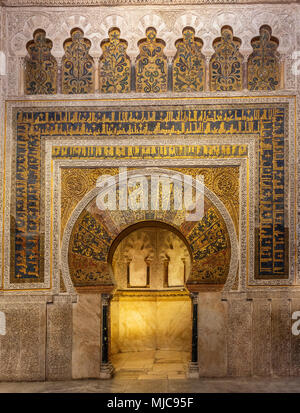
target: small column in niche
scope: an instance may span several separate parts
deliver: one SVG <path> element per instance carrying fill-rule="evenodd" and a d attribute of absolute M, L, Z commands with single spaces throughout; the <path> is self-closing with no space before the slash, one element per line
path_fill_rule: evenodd
<path fill-rule="evenodd" d="M 163 269 L 164 273 L 163 286 L 164 288 L 168 288 L 169 286 L 169 258 L 167 257 L 166 256 L 163 260 Z"/>
<path fill-rule="evenodd" d="M 186 282 L 186 258 L 181 258 L 181 259 L 183 263 L 183 275 L 184 285 Z"/>
<path fill-rule="evenodd" d="M 145 261 L 147 266 L 146 275 L 146 287 L 149 288 L 150 286 L 150 282 L 151 266 L 151 262 L 152 260 L 148 258 L 146 258 Z"/>
<path fill-rule="evenodd" d="M 101 333 L 102 337 L 101 344 L 101 357 L 100 374 L 100 378 L 105 379 L 110 379 L 113 375 L 114 369 L 109 359 L 109 348 L 110 344 L 109 340 L 110 336 L 109 328 L 110 320 L 109 307 L 109 303 L 111 298 L 111 294 L 101 294 L 101 305 L 102 309 L 101 314 L 101 324 L 102 329 Z"/>
<path fill-rule="evenodd" d="M 126 262 L 127 278 L 127 288 L 130 288 L 131 287 L 130 282 L 130 264 L 131 260 L 129 258 Z"/>
<path fill-rule="evenodd" d="M 199 378 L 199 374 L 198 353 L 198 293 L 194 292 L 190 294 L 192 301 L 192 345 L 191 360 L 189 364 L 189 368 L 187 373 L 187 377 L 190 378 Z"/>

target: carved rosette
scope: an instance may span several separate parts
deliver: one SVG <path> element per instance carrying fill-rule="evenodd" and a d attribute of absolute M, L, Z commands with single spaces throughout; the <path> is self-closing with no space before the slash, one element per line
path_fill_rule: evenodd
<path fill-rule="evenodd" d="M 146 30 L 146 38 L 139 40 L 138 45 L 140 52 L 136 60 L 136 92 L 157 93 L 166 92 L 168 80 L 167 71 L 167 58 L 163 52 L 165 45 L 164 41 L 156 38 L 156 28 L 151 27 Z"/>
<path fill-rule="evenodd" d="M 270 27 L 264 24 L 260 29 L 260 36 L 253 38 L 251 42 L 253 49 L 253 53 L 249 56 L 247 70 L 248 68 L 248 90 L 275 90 L 279 88 L 280 84 L 280 57 L 277 51 L 279 43 L 278 39 L 272 36 L 271 37 L 272 31 Z"/>
<path fill-rule="evenodd" d="M 27 47 L 28 55 L 25 59 L 25 94 L 29 95 L 40 94 L 53 94 L 57 93 L 57 63 L 55 58 L 51 55 L 52 41 L 46 38 L 46 31 L 39 29 L 33 33 L 33 40 L 27 43 L 26 49 Z"/>
<path fill-rule="evenodd" d="M 202 40 L 194 36 L 195 32 L 193 28 L 189 27 L 185 27 L 182 32 L 183 38 L 176 41 L 175 45 L 177 49 L 177 51 L 173 61 L 172 74 L 173 72 L 173 91 L 179 92 L 196 91 L 201 91 L 204 89 L 205 77 L 205 58 L 201 51 L 203 44 Z"/>
<path fill-rule="evenodd" d="M 117 28 L 113 28 L 108 31 L 109 39 L 104 40 L 101 44 L 101 46 L 103 53 L 100 59 L 99 74 L 99 88 L 101 93 L 123 93 L 130 92 L 131 74 L 131 69 L 130 58 L 127 56 L 126 51 L 128 45 L 126 40 L 120 39 L 120 30 Z"/>
<path fill-rule="evenodd" d="M 91 46 L 91 41 L 83 37 L 83 30 L 76 28 L 70 31 L 71 37 L 64 42 L 64 46 L 65 54 L 62 59 L 62 93 L 67 94 L 92 93 L 94 90 L 94 78 L 93 74 L 94 70 L 93 66 L 94 66 L 93 58 L 89 54 L 89 50 Z"/>
<path fill-rule="evenodd" d="M 234 91 L 242 89 L 243 81 L 243 70 L 242 72 L 243 57 L 239 51 L 239 48 L 241 44 L 241 40 L 233 36 L 233 32 L 231 26 L 223 26 L 221 30 L 221 37 L 214 40 L 213 45 L 215 52 L 211 57 L 209 66 L 210 72 L 210 89 L 213 91 Z"/>

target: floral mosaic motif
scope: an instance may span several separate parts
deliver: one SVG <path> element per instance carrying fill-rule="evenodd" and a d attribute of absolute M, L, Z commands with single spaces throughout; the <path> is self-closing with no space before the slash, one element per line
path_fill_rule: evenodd
<path fill-rule="evenodd" d="M 64 42 L 64 46 L 65 54 L 62 59 L 62 93 L 67 94 L 91 93 L 94 91 L 93 72 L 93 68 L 94 64 L 93 59 L 89 54 L 89 50 L 91 46 L 91 41 L 83 37 L 83 30 L 76 28 L 71 31 L 71 37 Z"/>
<path fill-rule="evenodd" d="M 189 278 L 190 281 L 217 283 L 225 283 L 229 271 L 229 267 L 231 250 L 230 242 L 225 224 L 217 209 L 207 202 L 207 211 L 201 221 L 195 225 L 190 233 L 188 234 L 187 239 L 190 245 L 193 256 L 193 265 L 191 274 Z"/>
<path fill-rule="evenodd" d="M 239 51 L 239 48 L 241 44 L 241 40 L 233 36 L 233 32 L 230 26 L 223 26 L 221 30 L 221 37 L 214 40 L 213 45 L 215 52 L 211 58 L 209 67 L 210 69 L 210 89 L 213 91 L 225 91 L 242 90 L 243 76 L 242 69 L 243 57 Z"/>
<path fill-rule="evenodd" d="M 138 45 L 140 52 L 136 60 L 136 91 L 139 92 L 153 93 L 166 92 L 167 90 L 168 71 L 167 66 L 167 58 L 163 52 L 165 45 L 164 41 L 156 38 L 156 29 L 151 27 L 146 30 L 146 38 L 139 40 Z"/>
<path fill-rule="evenodd" d="M 205 77 L 205 58 L 201 51 L 203 44 L 202 40 L 194 36 L 195 32 L 193 28 L 189 27 L 185 27 L 182 32 L 183 38 L 176 41 L 175 45 L 177 50 L 173 63 L 172 71 L 173 77 L 173 91 L 185 92 L 188 91 L 201 91 L 204 89 Z"/>
<path fill-rule="evenodd" d="M 99 76 L 99 88 L 101 93 L 123 93 L 130 92 L 131 74 L 131 69 L 130 58 L 127 56 L 126 51 L 128 45 L 127 41 L 120 39 L 120 30 L 117 28 L 113 28 L 108 31 L 109 39 L 104 40 L 101 44 L 101 46 L 103 53 L 100 59 Z"/>
<path fill-rule="evenodd" d="M 280 71 L 279 54 L 277 50 L 279 42 L 275 37 L 271 36 L 272 32 L 271 28 L 266 25 L 260 26 L 260 36 L 254 37 L 251 42 L 253 49 L 252 53 L 248 59 L 248 90 L 275 90 L 279 88 L 280 84 Z"/>
<path fill-rule="evenodd" d="M 39 29 L 33 33 L 33 40 L 27 43 L 28 56 L 25 59 L 25 94 L 29 95 L 38 94 L 53 94 L 57 92 L 57 63 L 55 58 L 51 54 L 51 50 L 53 45 L 51 40 L 46 38 L 46 31 Z"/>

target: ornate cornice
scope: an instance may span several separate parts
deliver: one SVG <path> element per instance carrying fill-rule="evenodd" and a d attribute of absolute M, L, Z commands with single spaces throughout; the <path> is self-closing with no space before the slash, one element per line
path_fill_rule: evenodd
<path fill-rule="evenodd" d="M 80 6 L 120 6 L 143 5 L 181 5 L 204 4 L 278 4 L 283 3 L 285 4 L 300 3 L 300 0 L 285 0 L 287 1 L 279 0 L 46 0 L 0 0 L 0 6 L 13 7 L 30 7 L 34 6 L 45 7 L 54 7 L 61 6 L 65 7 Z"/>

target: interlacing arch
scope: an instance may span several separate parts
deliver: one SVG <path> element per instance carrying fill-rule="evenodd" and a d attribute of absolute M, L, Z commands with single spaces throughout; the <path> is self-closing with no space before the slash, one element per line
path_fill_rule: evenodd
<path fill-rule="evenodd" d="M 145 37 L 138 41 L 139 54 L 135 60 L 128 57 L 126 53 L 128 42 L 122 38 L 121 30 L 117 27 L 111 27 L 108 31 L 108 37 L 102 40 L 98 46 L 103 50 L 98 62 L 88 53 L 92 42 L 84 36 L 84 31 L 76 26 L 70 31 L 71 37 L 64 42 L 65 53 L 59 69 L 55 58 L 51 55 L 52 41 L 46 38 L 46 32 L 42 29 L 35 30 L 31 41 L 26 44 L 28 54 L 25 59 L 24 92 L 28 95 L 61 93 L 65 94 L 118 93 L 164 93 L 168 91 L 181 92 L 193 91 L 199 93 L 207 91 L 235 91 L 247 88 L 251 91 L 262 90 L 273 90 L 282 88 L 280 58 L 278 51 L 279 40 L 273 36 L 271 28 L 265 24 L 260 27 L 259 35 L 251 40 L 253 51 L 246 62 L 240 51 L 241 39 L 235 37 L 231 26 L 222 26 L 220 36 L 211 43 L 215 51 L 209 62 L 201 51 L 203 40 L 195 36 L 195 28 L 187 26 L 182 29 L 182 38 L 177 39 L 175 43 L 177 51 L 170 64 L 164 52 L 167 43 L 157 35 L 156 27 L 148 27 L 145 32 Z M 62 80 L 61 85 L 57 84 L 57 74 L 60 68 Z M 207 76 L 210 82 L 204 82 Z"/>

